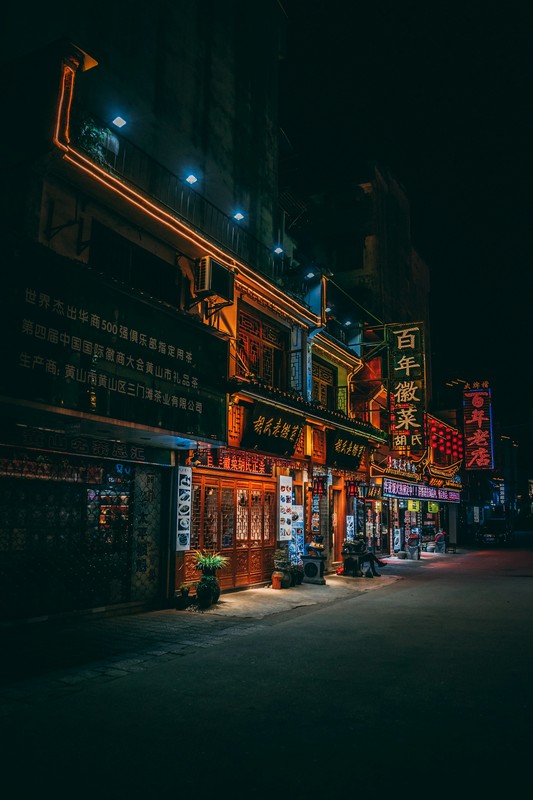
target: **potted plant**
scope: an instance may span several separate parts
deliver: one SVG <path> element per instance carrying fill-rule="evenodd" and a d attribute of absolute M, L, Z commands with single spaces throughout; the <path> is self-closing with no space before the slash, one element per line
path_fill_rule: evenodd
<path fill-rule="evenodd" d="M 207 608 L 212 604 L 217 603 L 220 596 L 220 586 L 215 575 L 203 575 L 200 581 L 197 585 L 196 601 L 199 608 Z"/>
<path fill-rule="evenodd" d="M 294 565 L 296 585 L 301 585 L 303 581 L 304 575 L 304 568 L 302 563 L 296 563 L 298 564 Z"/>
<path fill-rule="evenodd" d="M 203 575 L 216 575 L 216 572 L 226 566 L 229 562 L 229 558 L 215 551 L 208 551 L 196 550 L 194 554 L 194 560 L 195 568 L 203 573 Z"/>
<path fill-rule="evenodd" d="M 176 610 L 183 610 L 187 608 L 190 604 L 189 594 L 190 590 L 197 584 L 194 583 L 183 583 L 180 587 L 180 593 L 175 595 L 175 606 Z"/>
<path fill-rule="evenodd" d="M 214 603 L 218 602 L 220 595 L 220 585 L 216 573 L 229 563 L 229 558 L 215 551 L 208 551 L 196 550 L 194 556 L 195 564 L 195 568 L 203 573 L 200 581 L 197 585 L 197 602 L 199 607 L 205 608 Z"/>
<path fill-rule="evenodd" d="M 275 573 L 282 573 L 281 577 L 281 588 L 289 588 L 292 582 L 291 573 L 291 568 L 288 550 L 281 548 L 277 548 L 274 553 L 274 561 Z"/>

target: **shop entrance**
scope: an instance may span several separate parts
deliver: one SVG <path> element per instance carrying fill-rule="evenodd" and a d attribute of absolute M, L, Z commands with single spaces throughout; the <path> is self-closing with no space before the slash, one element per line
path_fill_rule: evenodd
<path fill-rule="evenodd" d="M 62 457 L 54 454 L 38 455 L 27 452 L 13 454 L 0 460 L 0 616 L 5 620 L 79 611 L 90 608 L 158 598 L 160 590 L 161 474 L 156 468 Z"/>

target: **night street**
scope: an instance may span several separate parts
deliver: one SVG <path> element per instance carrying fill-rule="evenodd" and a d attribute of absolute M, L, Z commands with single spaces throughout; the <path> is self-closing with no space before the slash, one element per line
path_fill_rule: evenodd
<path fill-rule="evenodd" d="M 222 783 L 230 787 L 237 771 L 248 796 L 306 796 L 319 790 L 328 793 L 369 788 L 379 797 L 387 790 L 404 788 L 414 794 L 444 795 L 448 790 L 509 792 L 520 787 L 531 744 L 531 670 L 533 647 L 531 632 L 533 553 L 530 534 L 519 536 L 513 549 L 465 551 L 411 563 L 390 558 L 387 583 L 344 599 L 254 619 L 246 606 L 248 591 L 230 594 L 237 604 L 241 597 L 243 617 L 212 613 L 167 612 L 187 626 L 195 621 L 194 645 L 160 659 L 135 660 L 133 653 L 103 679 L 83 679 L 83 665 L 77 664 L 79 680 L 71 682 L 70 691 L 37 692 L 38 685 L 66 677 L 65 669 L 28 679 L 31 690 L 24 701 L 24 683 L 8 682 L 2 695 L 4 737 L 3 772 L 19 798 L 53 790 L 56 797 L 168 794 L 210 797 Z M 90 640 L 96 622 L 80 623 Z M 283 591 L 257 590 L 287 597 L 299 587 Z"/>
<path fill-rule="evenodd" d="M 3 158 L 0 162 L 0 252 L 2 256 L 0 408 L 0 800 L 190 800 L 319 800 L 508 799 L 527 788 L 533 741 L 533 403 L 518 379 L 531 371 L 531 297 L 523 280 L 533 269 L 533 147 L 531 19 L 528 6 L 506 9 L 487 4 L 355 3 L 344 0 L 196 0 L 96 3 L 86 6 L 8 6 L 2 51 Z"/>

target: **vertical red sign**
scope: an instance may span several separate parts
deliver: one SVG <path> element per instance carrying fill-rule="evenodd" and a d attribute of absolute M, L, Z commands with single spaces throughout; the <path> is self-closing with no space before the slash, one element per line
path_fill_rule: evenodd
<path fill-rule="evenodd" d="M 390 410 L 391 450 L 423 451 L 426 445 L 425 422 L 426 399 L 425 382 L 425 352 L 423 323 L 390 326 L 388 330 L 389 346 Z"/>
<path fill-rule="evenodd" d="M 463 393 L 463 412 L 464 434 L 465 466 L 466 470 L 492 470 L 494 466 L 492 424 L 491 391 L 487 386 L 480 387 L 475 383 L 472 388 L 466 384 Z"/>

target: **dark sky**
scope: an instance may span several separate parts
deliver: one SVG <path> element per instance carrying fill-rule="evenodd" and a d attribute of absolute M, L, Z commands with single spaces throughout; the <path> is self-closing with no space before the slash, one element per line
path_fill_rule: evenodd
<path fill-rule="evenodd" d="M 531 354 L 533 247 L 533 16 L 527 2 L 465 2 L 460 3 L 334 0 L 280 0 L 288 18 L 287 58 L 282 65 L 281 124 L 307 170 L 341 172 L 363 155 L 386 165 L 405 189 L 410 200 L 413 244 L 431 269 L 433 362 L 437 382 L 449 377 L 491 381 L 495 406 L 512 437 L 520 438 L 529 431 L 521 417 L 528 402 L 524 389 L 532 384 Z"/>

